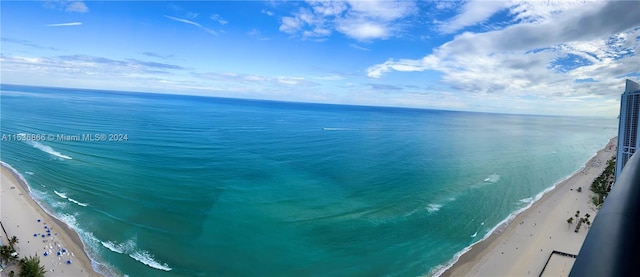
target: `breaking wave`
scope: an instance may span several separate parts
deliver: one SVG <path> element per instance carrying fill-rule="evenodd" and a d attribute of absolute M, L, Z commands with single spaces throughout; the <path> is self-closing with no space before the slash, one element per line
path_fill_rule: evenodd
<path fill-rule="evenodd" d="M 142 263 L 150 267 L 161 270 L 166 271 L 171 271 L 172 269 L 168 264 L 159 262 L 154 259 L 154 256 L 145 250 L 136 250 L 136 243 L 134 239 L 130 239 L 122 243 L 118 243 L 111 241 L 101 241 L 102 245 L 113 252 L 120 254 L 126 254 L 137 261 Z"/>
<path fill-rule="evenodd" d="M 35 148 L 36 148 L 42 151 L 57 157 L 63 159 L 71 160 L 73 158 L 71 157 L 63 154 L 55 150 L 49 146 L 43 144 L 37 141 L 27 141 L 25 142 L 29 144 Z"/>

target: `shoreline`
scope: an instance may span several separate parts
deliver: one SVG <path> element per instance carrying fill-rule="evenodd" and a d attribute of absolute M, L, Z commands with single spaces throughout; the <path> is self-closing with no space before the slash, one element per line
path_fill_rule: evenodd
<path fill-rule="evenodd" d="M 591 220 L 598 214 L 590 199 L 593 193 L 589 189 L 592 181 L 600 175 L 606 166 L 606 162 L 614 156 L 616 150 L 611 150 L 610 146 L 616 146 L 618 137 L 610 138 L 605 146 L 597 151 L 582 167 L 558 181 L 552 186 L 537 194 L 528 205 L 514 212 L 490 230 L 483 238 L 458 252 L 447 263 L 433 269 L 426 275 L 431 276 L 440 276 L 444 277 L 455 276 L 482 275 L 538 275 L 544 267 L 545 262 L 540 265 L 540 271 L 531 272 L 530 270 L 516 272 L 506 269 L 517 261 L 519 256 L 503 257 L 505 253 L 497 250 L 505 248 L 506 244 L 523 246 L 531 248 L 533 243 L 526 240 L 533 240 L 535 231 L 538 226 L 535 222 L 530 226 L 532 220 L 546 221 L 554 215 L 539 214 L 541 210 L 557 209 L 562 203 L 567 202 L 567 191 L 575 192 L 574 187 L 580 185 L 583 189 L 576 201 L 588 199 L 588 208 L 581 202 L 582 213 L 589 213 L 593 216 Z M 568 248 L 577 254 L 588 231 L 584 230 L 580 232 L 579 238 L 572 238 L 570 247 L 565 245 L 556 248 Z M 540 251 L 547 259 L 555 249 L 547 249 L 543 246 Z M 522 238 L 523 231 L 527 232 L 531 238 Z M 567 224 L 565 220 L 554 225 Z M 584 179 L 588 179 L 588 183 L 584 183 Z M 524 222 L 530 223 L 523 227 Z M 538 209 L 538 214 L 533 213 Z M 539 245 L 534 245 L 537 250 Z M 539 227 L 544 228 L 542 223 Z M 548 236 L 550 241 L 552 236 Z"/>
<path fill-rule="evenodd" d="M 31 190 L 26 181 L 11 165 L 1 161 L 2 192 L 1 196 L 2 204 L 0 211 L 3 226 L 6 230 L 8 237 L 15 236 L 19 239 L 16 248 L 20 258 L 36 255 L 40 258 L 40 263 L 46 270 L 45 276 L 104 276 L 93 268 L 95 262 L 89 257 L 84 244 L 79 235 L 75 230 L 65 223 L 45 210 L 31 195 Z M 11 265 L 1 274 L 8 277 L 8 271 L 15 269 Z M 49 233 L 45 238 L 43 229 Z M 3 243 L 6 242 L 3 229 Z M 70 260 L 70 264 L 63 264 Z M 39 233 L 42 232 L 42 241 Z M 44 252 L 48 252 L 45 257 Z"/>

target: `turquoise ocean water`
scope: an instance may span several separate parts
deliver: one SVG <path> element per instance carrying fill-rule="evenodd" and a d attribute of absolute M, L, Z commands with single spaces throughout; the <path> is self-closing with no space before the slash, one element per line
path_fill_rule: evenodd
<path fill-rule="evenodd" d="M 42 134 L 43 141 L 2 140 L 0 158 L 21 173 L 31 186 L 33 195 L 45 208 L 78 230 L 92 259 L 120 274 L 140 276 L 414 276 L 434 274 L 468 246 L 482 239 L 497 225 L 528 204 L 546 190 L 581 167 L 617 133 L 617 119 L 486 114 L 444 111 L 274 102 L 135 93 L 43 88 L 1 85 L 1 135 Z"/>

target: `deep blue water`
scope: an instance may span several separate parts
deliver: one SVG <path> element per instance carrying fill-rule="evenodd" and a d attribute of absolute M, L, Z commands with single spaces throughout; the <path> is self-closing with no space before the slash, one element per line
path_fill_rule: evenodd
<path fill-rule="evenodd" d="M 0 95 L 1 135 L 42 134 L 45 140 L 35 142 L 3 140 L 0 159 L 18 170 L 31 185 L 34 197 L 47 209 L 78 230 L 94 260 L 129 276 L 328 276 L 417 276 L 433 273 L 464 248 L 484 237 L 489 231 L 515 211 L 527 205 L 537 195 L 576 170 L 617 134 L 616 118 L 600 118 L 508 115 L 392 108 L 310 104 L 168 95 L 44 88 L 2 85 Z M 80 141 L 62 141 L 57 135 L 76 135 Z M 99 139 L 89 141 L 83 135 Z"/>

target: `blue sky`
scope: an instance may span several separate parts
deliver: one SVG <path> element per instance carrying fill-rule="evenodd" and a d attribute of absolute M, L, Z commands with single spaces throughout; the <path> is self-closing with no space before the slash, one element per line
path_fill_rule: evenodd
<path fill-rule="evenodd" d="M 63 1 L 1 1 L 1 83 L 14 84 L 135 91 L 310 102 L 409 107 L 509 113 L 617 116 L 625 78 L 640 80 L 640 1 L 380 1 L 366 0 L 344 1 Z"/>

